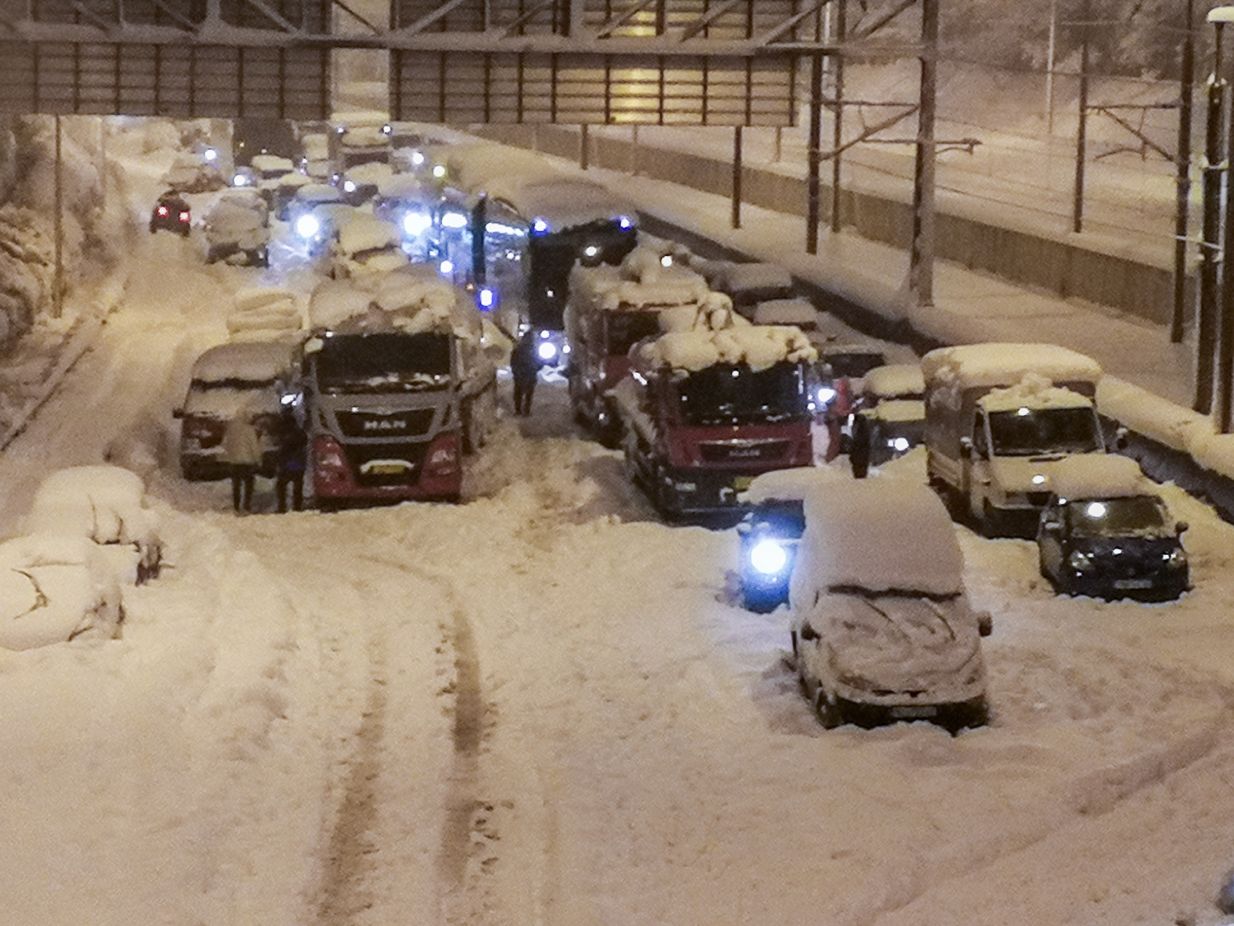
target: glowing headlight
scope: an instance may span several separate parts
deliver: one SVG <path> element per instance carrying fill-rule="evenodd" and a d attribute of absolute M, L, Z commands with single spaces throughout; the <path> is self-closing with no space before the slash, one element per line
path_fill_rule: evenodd
<path fill-rule="evenodd" d="M 344 181 L 343 187 L 344 192 L 350 194 L 355 192 L 357 188 L 355 182 L 349 179 Z"/>
<path fill-rule="evenodd" d="M 217 150 L 213 148 L 207 148 L 203 153 L 204 160 L 211 163 L 217 160 L 218 154 Z"/>
<path fill-rule="evenodd" d="M 233 176 L 232 181 L 233 186 L 238 187 L 242 187 L 247 185 L 249 181 L 247 176 L 241 173 L 238 173 Z"/>
<path fill-rule="evenodd" d="M 1177 548 L 1161 555 L 1167 566 L 1175 569 L 1182 568 L 1187 565 L 1187 557 L 1184 550 Z"/>
<path fill-rule="evenodd" d="M 439 179 L 443 179 L 446 175 L 447 171 L 445 165 L 435 165 L 432 172 L 434 178 Z"/>
<path fill-rule="evenodd" d="M 1093 570 L 1093 555 L 1089 552 L 1077 550 L 1071 553 L 1068 559 L 1069 566 L 1079 572 L 1085 572 Z"/>
<path fill-rule="evenodd" d="M 448 259 L 443 259 L 439 265 L 439 270 L 442 275 L 449 275 L 453 274 L 455 267 L 454 262 Z"/>
<path fill-rule="evenodd" d="M 589 245 L 584 250 L 584 255 L 588 258 L 594 258 L 599 255 L 600 251 L 599 247 L 595 245 Z"/>
<path fill-rule="evenodd" d="M 1047 480 L 1046 476 L 1042 474 L 1036 474 L 1032 476 L 1031 481 L 1034 486 L 1040 486 L 1045 484 Z"/>
<path fill-rule="evenodd" d="M 318 218 L 311 214 L 304 214 L 297 218 L 294 225 L 294 230 L 297 235 L 303 239 L 308 240 L 317 236 L 321 230 L 321 224 Z"/>
<path fill-rule="evenodd" d="M 909 440 L 903 436 L 894 438 L 889 441 L 889 445 L 894 452 L 903 453 L 908 451 L 910 444 Z"/>
<path fill-rule="evenodd" d="M 442 214 L 441 221 L 441 225 L 445 228 L 455 230 L 459 230 L 467 227 L 468 223 L 467 215 L 454 211 L 447 211 Z"/>
<path fill-rule="evenodd" d="M 403 215 L 402 224 L 403 231 L 409 236 L 417 237 L 426 232 L 430 224 L 430 220 L 428 216 L 423 213 L 417 212 L 408 212 Z"/>
<path fill-rule="evenodd" d="M 481 308 L 486 309 L 492 308 L 495 302 L 495 294 L 493 290 L 487 287 L 479 289 L 478 296 L 478 301 Z"/>
<path fill-rule="evenodd" d="M 418 167 L 422 166 L 425 161 L 425 157 L 423 153 L 419 151 L 413 151 L 411 158 L 411 162 L 413 166 Z"/>
<path fill-rule="evenodd" d="M 660 260 L 661 266 L 665 268 L 671 268 L 674 263 L 674 259 L 672 255 L 663 255 Z"/>
<path fill-rule="evenodd" d="M 387 136 L 391 135 L 393 130 L 392 127 L 389 123 L 383 125 L 381 130 L 382 134 L 387 135 Z"/>
<path fill-rule="evenodd" d="M 817 402 L 821 405 L 827 405 L 836 399 L 837 395 L 837 391 L 831 387 L 824 386 L 819 388 L 816 395 Z"/>
<path fill-rule="evenodd" d="M 619 219 L 619 225 L 622 230 L 628 230 L 633 227 L 633 220 L 628 216 L 623 215 Z"/>
<path fill-rule="evenodd" d="M 549 225 L 547 221 L 542 218 L 535 218 L 532 223 L 532 232 L 536 234 L 543 234 L 549 231 Z"/>
<path fill-rule="evenodd" d="M 552 361 L 557 357 L 558 350 L 555 344 L 546 341 L 541 343 L 537 346 L 537 356 L 543 361 Z"/>
<path fill-rule="evenodd" d="M 764 539 L 757 542 L 750 551 L 749 557 L 751 566 L 757 571 L 768 576 L 778 575 L 784 570 L 788 562 L 788 556 L 783 546 L 774 540 Z"/>

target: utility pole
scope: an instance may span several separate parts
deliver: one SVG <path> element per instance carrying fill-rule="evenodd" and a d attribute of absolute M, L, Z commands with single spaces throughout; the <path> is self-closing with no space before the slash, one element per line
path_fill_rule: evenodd
<path fill-rule="evenodd" d="M 63 173 L 61 116 L 56 114 L 54 121 L 54 255 L 53 296 L 53 317 L 60 318 L 63 311 L 64 272 L 63 261 Z"/>
<path fill-rule="evenodd" d="M 579 164 L 580 168 L 585 171 L 589 169 L 589 125 L 583 123 L 580 128 Z"/>
<path fill-rule="evenodd" d="M 1046 112 L 1047 136 L 1052 138 L 1054 129 L 1055 89 L 1055 78 L 1058 14 L 1057 0 L 1051 0 L 1047 52 L 1046 91 Z"/>
<path fill-rule="evenodd" d="M 821 134 L 823 55 L 817 52 L 811 56 L 809 122 L 807 188 L 807 253 L 814 255 L 818 253 L 820 215 L 820 200 Z"/>
<path fill-rule="evenodd" d="M 920 101 L 916 147 L 913 212 L 913 236 L 910 254 L 909 287 L 917 309 L 933 306 L 933 270 L 935 247 L 935 186 L 937 74 L 939 23 L 939 0 L 922 0 L 922 21 Z"/>
<path fill-rule="evenodd" d="M 843 120 L 845 69 L 845 59 L 841 52 L 834 58 L 833 139 L 831 206 L 830 228 L 833 234 L 839 233 L 842 227 L 841 204 L 842 162 L 841 150 L 843 142 Z M 847 0 L 837 0 L 837 8 L 834 39 L 837 45 L 843 45 L 847 36 Z"/>
<path fill-rule="evenodd" d="M 1171 343 L 1182 343 L 1184 332 L 1189 249 L 1188 245 L 1191 183 L 1191 169 L 1195 50 L 1194 21 L 1194 0 L 1187 0 L 1186 15 L 1186 32 L 1182 45 L 1178 135 L 1176 149 L 1176 206 L 1175 249 L 1173 279 L 1173 301 L 1170 332 Z"/>
<path fill-rule="evenodd" d="M 1086 157 L 1086 144 L 1088 109 L 1090 34 L 1091 6 L 1090 0 L 1084 0 L 1082 14 L 1083 18 L 1080 59 L 1078 119 L 1073 209 L 1073 233 L 1081 233 L 1083 228 Z"/>
<path fill-rule="evenodd" d="M 1221 433 L 1228 434 L 1231 429 L 1231 399 L 1234 388 L 1234 297 L 1234 259 L 1225 259 L 1224 255 L 1234 256 L 1234 221 L 1229 200 L 1229 171 L 1226 167 L 1227 186 L 1225 213 L 1222 275 L 1217 342 L 1215 423 Z M 1234 152 L 1234 118 L 1229 119 L 1226 152 Z"/>
<path fill-rule="evenodd" d="M 743 165 L 743 126 L 735 126 L 734 131 L 734 142 L 732 176 L 732 192 L 731 225 L 733 229 L 741 229 Z"/>
<path fill-rule="evenodd" d="M 1197 324 L 1194 396 L 1193 409 L 1204 415 L 1212 412 L 1214 368 L 1214 349 L 1217 335 L 1219 290 L 1221 270 L 1221 208 L 1223 167 L 1223 109 L 1226 85 L 1224 78 L 1222 57 L 1223 21 L 1214 21 L 1215 31 L 1212 74 L 1209 79 L 1207 109 L 1205 159 L 1203 171 L 1203 238 L 1201 245 L 1199 316 Z"/>

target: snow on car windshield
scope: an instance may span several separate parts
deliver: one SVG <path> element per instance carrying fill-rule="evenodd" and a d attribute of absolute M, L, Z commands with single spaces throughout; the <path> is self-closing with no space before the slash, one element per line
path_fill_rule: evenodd
<path fill-rule="evenodd" d="M 779 363 L 757 372 L 745 365 L 717 364 L 691 374 L 677 384 L 681 412 L 688 424 L 707 425 L 747 422 L 779 422 L 807 415 L 806 391 L 801 366 L 789 363 Z"/>
<path fill-rule="evenodd" d="M 1100 451 L 1102 444 L 1092 407 L 1036 409 L 1025 406 L 1014 410 L 991 412 L 989 416 L 990 433 L 995 453 L 1000 456 L 1026 456 L 1057 453 L 1079 453 Z"/>
<path fill-rule="evenodd" d="M 451 350 L 449 336 L 437 334 L 372 334 L 337 336 L 325 339 L 322 350 L 316 355 L 316 370 L 320 389 L 329 394 L 357 392 L 406 392 L 442 388 L 449 383 Z"/>
<path fill-rule="evenodd" d="M 1163 502 L 1157 496 L 1138 496 L 1103 499 L 1076 500 L 1067 506 L 1071 528 L 1074 534 L 1085 536 L 1114 536 L 1159 535 L 1165 531 L 1169 518 Z"/>

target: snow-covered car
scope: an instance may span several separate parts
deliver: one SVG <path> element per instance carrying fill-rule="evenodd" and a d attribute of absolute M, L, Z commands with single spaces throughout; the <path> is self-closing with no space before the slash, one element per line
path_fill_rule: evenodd
<path fill-rule="evenodd" d="M 290 216 L 291 208 L 300 189 L 313 183 L 311 178 L 302 173 L 294 172 L 283 175 L 267 189 L 267 195 L 271 212 L 279 221 L 288 221 Z"/>
<path fill-rule="evenodd" d="M 268 248 L 270 237 L 268 207 L 259 193 L 253 190 L 239 189 L 223 193 L 208 212 L 204 225 L 207 248 L 206 263 L 224 261 L 263 267 L 268 265 Z"/>
<path fill-rule="evenodd" d="M 194 193 L 214 191 L 226 186 L 227 182 L 215 163 L 207 161 L 197 154 L 185 152 L 177 155 L 173 163 L 164 176 L 163 183 L 171 189 L 185 193 Z"/>
<path fill-rule="evenodd" d="M 396 226 L 368 214 L 356 213 L 338 226 L 331 248 L 331 262 L 329 274 L 332 279 L 347 279 L 362 287 L 375 283 L 382 277 L 407 266 L 409 259 L 402 246 L 402 235 Z"/>
<path fill-rule="evenodd" d="M 144 482 L 138 475 L 124 468 L 110 465 L 92 465 L 63 469 L 48 475 L 36 492 L 25 525 L 29 534 L 63 534 L 83 537 L 101 546 L 118 574 L 129 582 L 140 584 L 159 575 L 163 546 L 159 534 L 157 517 L 146 505 Z"/>
<path fill-rule="evenodd" d="M 735 309 L 748 319 L 754 321 L 755 313 L 760 304 L 770 301 L 794 300 L 794 286 L 791 274 L 784 267 L 769 263 L 750 263 L 710 262 L 706 268 L 714 270 L 707 279 L 712 288 L 729 296 Z"/>
<path fill-rule="evenodd" d="M 348 170 L 340 176 L 337 184 L 343 193 L 345 201 L 354 206 L 359 206 L 369 201 L 378 194 L 381 183 L 388 181 L 395 175 L 393 169 L 389 164 L 377 162 L 361 164 Z"/>
<path fill-rule="evenodd" d="M 439 197 L 436 191 L 414 176 L 396 175 L 379 183 L 373 206 L 374 215 L 397 226 L 409 243 L 423 243 L 427 233 L 433 225 L 433 212 Z"/>
<path fill-rule="evenodd" d="M 740 500 L 751 508 L 738 525 L 738 573 L 742 602 L 747 609 L 758 612 L 769 612 L 787 601 L 798 545 L 805 528 L 804 497 L 815 488 L 843 478 L 834 470 L 822 466 L 773 471 L 756 477 Z"/>
<path fill-rule="evenodd" d="M 791 645 L 800 682 L 821 724 L 828 729 L 848 722 L 867 727 L 904 720 L 930 720 L 953 731 L 987 722 L 986 672 L 979 639 L 990 631 L 990 616 L 973 611 L 962 581 L 962 557 L 954 527 L 940 499 L 928 487 L 905 480 L 886 479 L 838 482 L 810 492 L 805 499 L 806 528 L 798 550 L 790 594 L 792 614 Z"/>
<path fill-rule="evenodd" d="M 158 231 L 170 231 L 183 237 L 188 237 L 191 229 L 191 207 L 185 199 L 173 190 L 169 190 L 160 196 L 153 209 L 148 229 L 152 234 Z"/>
<path fill-rule="evenodd" d="M 275 287 L 255 287 L 238 291 L 233 298 L 233 310 L 227 315 L 226 324 L 232 342 L 249 341 L 298 341 L 304 336 L 304 318 L 294 293 L 286 289 Z"/>
<path fill-rule="evenodd" d="M 194 364 L 184 404 L 175 410 L 175 416 L 181 420 L 180 463 L 182 474 L 188 480 L 222 479 L 228 475 L 228 469 L 221 461 L 223 434 L 227 424 L 235 415 L 244 414 L 256 420 L 279 415 L 283 397 L 291 393 L 294 346 L 287 342 L 254 342 L 221 344 L 204 352 Z M 272 472 L 274 459 L 272 450 L 262 469 L 267 473 Z"/>
<path fill-rule="evenodd" d="M 1110 599 L 1170 600 L 1178 597 L 1189 588 L 1189 563 L 1180 538 L 1189 525 L 1174 520 L 1164 500 L 1133 459 L 1115 455 L 1087 455 L 1061 460 L 1052 479 L 1053 491 L 1041 515 L 1037 539 L 1041 572 L 1059 592 Z"/>
<path fill-rule="evenodd" d="M 85 537 L 57 533 L 26 536 L 0 543 L 0 649 L 23 650 L 84 638 L 109 639 L 115 636 L 123 616 L 121 591 L 114 572 L 97 546 Z"/>
<path fill-rule="evenodd" d="M 257 185 L 261 186 L 275 183 L 284 176 L 294 171 L 294 164 L 290 159 L 276 155 L 266 154 L 259 154 L 252 157 L 250 161 L 250 166 L 254 173 Z"/>
<path fill-rule="evenodd" d="M 857 407 L 850 419 L 850 462 L 854 476 L 864 478 L 871 466 L 878 466 L 905 455 L 924 440 L 925 417 L 924 378 L 919 364 L 893 364 L 878 367 L 868 372 L 862 381 L 862 390 L 855 403 Z"/>
<path fill-rule="evenodd" d="M 329 138 L 327 134 L 320 132 L 312 132 L 301 136 L 301 157 L 300 166 L 306 175 L 315 181 L 322 182 L 328 181 L 332 173 L 329 146 Z"/>
<path fill-rule="evenodd" d="M 297 191 L 288 209 L 288 220 L 294 237 L 310 255 L 318 254 L 332 237 L 339 222 L 354 214 L 354 209 L 344 201 L 342 192 L 333 185 L 314 183 L 302 187 Z"/>

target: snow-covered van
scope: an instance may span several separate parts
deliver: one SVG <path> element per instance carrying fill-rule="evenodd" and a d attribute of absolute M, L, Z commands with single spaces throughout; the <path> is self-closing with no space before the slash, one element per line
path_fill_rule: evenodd
<path fill-rule="evenodd" d="M 483 408 L 492 409 L 495 373 L 478 348 L 480 325 L 468 298 L 434 273 L 410 271 L 391 274 L 377 292 L 367 292 L 341 281 L 324 281 L 315 289 L 308 310 L 314 335 L 305 345 L 302 373 L 311 448 L 309 468 L 317 504 L 328 508 L 351 500 L 457 500 L 461 494 L 463 454 L 468 437 L 473 446 L 483 442 Z"/>
<path fill-rule="evenodd" d="M 617 438 L 620 425 L 610 392 L 630 372 L 630 350 L 638 341 L 661 334 L 661 312 L 684 309 L 693 314 L 706 306 L 713 295 L 703 277 L 683 265 L 663 266 L 658 253 L 641 247 L 629 254 L 619 266 L 577 264 L 571 276 L 569 301 L 565 313 L 565 329 L 571 351 L 568 372 L 569 392 L 575 416 L 592 427 L 603 440 Z"/>
<path fill-rule="evenodd" d="M 953 730 L 985 724 L 987 718 L 986 673 L 979 639 L 990 632 L 990 616 L 973 611 L 962 581 L 963 560 L 953 524 L 938 497 L 923 485 L 906 480 L 888 478 L 827 484 L 805 496 L 805 530 L 797 549 L 790 593 L 792 650 L 802 685 L 822 726 L 829 729 L 850 722 L 865 727 L 904 720 L 928 720 Z"/>
<path fill-rule="evenodd" d="M 1105 448 L 1094 399 L 1101 369 L 1090 357 L 1053 345 L 988 343 L 938 349 L 927 354 L 921 363 L 926 387 L 926 442 L 928 475 L 931 483 L 975 519 L 986 535 L 1014 534 L 1032 536 L 1052 488 L 1051 476 L 1060 460 L 1076 454 L 1104 453 Z"/>
<path fill-rule="evenodd" d="M 640 342 L 631 351 L 632 373 L 612 391 L 623 426 L 623 446 L 628 474 L 645 488 L 658 511 L 667 518 L 741 509 L 738 494 L 748 489 L 754 478 L 766 471 L 811 465 L 813 458 L 808 389 L 809 366 L 818 356 L 803 333 L 792 327 L 752 326 L 727 309 L 713 311 L 709 323 Z M 727 315 L 727 323 L 716 324 L 716 314 Z"/>
<path fill-rule="evenodd" d="M 246 414 L 253 418 L 278 415 L 282 396 L 289 392 L 292 379 L 294 346 L 288 342 L 253 342 L 221 344 L 204 352 L 193 365 L 188 389 L 183 405 L 175 410 L 175 416 L 181 420 L 180 464 L 183 477 L 190 480 L 219 479 L 228 476 L 228 469 L 221 461 L 223 433 L 228 422 L 238 414 Z M 272 454 L 265 467 L 272 470 L 273 458 Z"/>
<path fill-rule="evenodd" d="M 268 206 L 262 196 L 253 190 L 239 189 L 222 193 L 206 216 L 204 227 L 208 250 L 206 259 L 208 263 L 223 261 L 263 267 L 268 265 L 268 248 L 270 237 Z"/>
<path fill-rule="evenodd" d="M 402 247 L 402 237 L 398 229 L 392 224 L 369 214 L 356 212 L 340 224 L 335 233 L 330 252 L 331 266 L 329 275 L 334 279 L 349 279 L 362 288 L 372 288 L 385 275 L 407 266 L 410 260 Z"/>
<path fill-rule="evenodd" d="M 707 279 L 712 288 L 729 296 L 736 311 L 743 316 L 759 324 L 755 316 L 760 305 L 767 302 L 797 302 L 792 276 L 784 267 L 770 263 L 715 262 L 707 262 Z"/>

